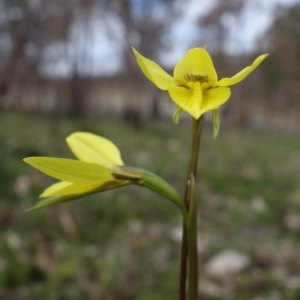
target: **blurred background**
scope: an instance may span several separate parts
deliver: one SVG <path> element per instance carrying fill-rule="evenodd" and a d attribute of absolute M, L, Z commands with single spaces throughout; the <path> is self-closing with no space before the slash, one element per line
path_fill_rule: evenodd
<path fill-rule="evenodd" d="M 214 0 L 208 1 L 186 0 L 64 0 L 0 0 L 0 261 L 0 300 L 31 299 L 64 299 L 145 300 L 176 299 L 179 272 L 180 216 L 175 207 L 164 199 L 148 190 L 132 187 L 107 192 L 55 207 L 31 213 L 24 212 L 38 201 L 38 195 L 54 181 L 23 164 L 22 157 L 33 156 L 73 157 L 64 142 L 65 137 L 75 131 L 90 131 L 114 141 L 119 148 L 126 164 L 146 168 L 164 178 L 183 194 L 189 150 L 190 119 L 183 113 L 179 126 L 172 123 L 172 115 L 175 108 L 167 93 L 158 90 L 142 74 L 132 53 L 131 46 L 147 57 L 157 62 L 170 73 L 189 48 L 205 46 L 212 56 L 219 78 L 230 77 L 251 63 L 261 53 L 270 53 L 269 57 L 243 82 L 233 87 L 231 99 L 221 109 L 221 130 L 218 139 L 212 140 L 211 116 L 207 114 L 202 143 L 197 184 L 199 205 L 199 256 L 200 270 L 199 289 L 202 299 L 300 300 L 300 134 L 300 0 Z"/>

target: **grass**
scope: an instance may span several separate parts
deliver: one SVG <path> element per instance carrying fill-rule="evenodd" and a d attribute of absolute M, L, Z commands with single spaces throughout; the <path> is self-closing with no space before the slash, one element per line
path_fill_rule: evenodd
<path fill-rule="evenodd" d="M 177 208 L 161 197 L 146 189 L 132 186 L 99 194 L 58 206 L 30 213 L 23 212 L 38 201 L 38 194 L 54 181 L 23 164 L 21 158 L 34 155 L 72 157 L 64 141 L 65 137 L 73 131 L 90 131 L 111 139 L 120 148 L 125 164 L 145 168 L 164 178 L 182 193 L 186 174 L 189 149 L 189 124 L 174 125 L 170 122 L 160 122 L 149 124 L 142 131 L 135 131 L 129 126 L 116 120 L 52 120 L 45 116 L 2 113 L 0 129 L 0 253 L 0 300 L 19 299 L 55 300 L 60 299 L 147 300 L 176 299 L 179 267 L 179 245 L 177 235 L 181 220 Z M 200 154 L 197 188 L 199 204 L 200 272 L 200 292 L 203 299 L 227 300 L 248 299 L 282 299 L 295 300 L 300 298 L 300 247 L 299 243 L 300 225 L 300 175 L 299 136 L 280 133 L 240 130 L 222 127 L 218 138 L 212 141 L 212 130 L 208 125 L 204 131 Z M 207 262 L 216 254 L 225 249 L 236 249 L 249 257 L 250 263 L 248 268 L 235 275 L 219 278 L 210 277 L 206 271 Z"/>

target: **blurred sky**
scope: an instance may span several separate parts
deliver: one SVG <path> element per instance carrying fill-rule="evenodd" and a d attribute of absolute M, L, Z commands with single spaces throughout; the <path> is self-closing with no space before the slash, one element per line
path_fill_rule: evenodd
<path fill-rule="evenodd" d="M 62 44 L 56 44 L 48 47 L 44 55 L 47 62 L 43 68 L 44 73 L 50 76 L 68 76 L 76 61 L 81 73 L 88 73 L 94 75 L 113 75 L 121 69 L 122 65 L 121 53 L 123 48 L 126 44 L 124 40 L 124 30 L 120 21 L 112 14 L 103 16 L 100 11 L 95 10 L 94 14 L 90 16 L 88 22 L 83 22 L 83 16 L 78 14 L 77 22 L 72 26 L 70 39 L 68 45 Z M 266 31 L 272 23 L 276 14 L 276 8 L 280 5 L 287 7 L 300 2 L 300 0 L 253 0 L 248 2 L 245 8 L 240 15 L 224 15 L 221 21 L 228 30 L 229 36 L 225 44 L 225 51 L 231 55 L 254 51 L 258 40 Z M 182 2 L 178 2 L 183 13 L 181 17 L 175 20 L 171 27 L 168 39 L 172 44 L 172 51 L 167 53 L 161 53 L 161 63 L 166 67 L 174 66 L 182 57 L 188 48 L 192 45 L 195 38 L 199 33 L 199 29 L 196 25 L 198 18 L 207 14 L 212 10 L 216 2 L 215 0 L 203 1 L 199 6 L 199 0 L 191 0 L 188 5 L 181 5 Z M 111 29 L 109 33 L 104 28 L 101 23 L 105 18 L 106 25 Z M 135 36 L 133 38 L 132 44 L 136 46 Z"/>
<path fill-rule="evenodd" d="M 224 15 L 221 21 L 226 29 L 227 28 L 230 36 L 225 46 L 225 51 L 229 54 L 239 54 L 245 52 L 251 52 L 255 50 L 257 41 L 266 31 L 272 23 L 276 14 L 276 8 L 280 5 L 284 7 L 288 7 L 300 2 L 299 0 L 252 0 L 246 2 L 246 6 L 240 15 Z M 164 60 L 169 60 L 168 64 L 173 65 L 180 59 L 187 49 L 186 45 L 191 44 L 194 38 L 199 32 L 199 28 L 197 28 L 196 23 L 198 18 L 205 15 L 212 10 L 217 1 L 213 0 L 204 2 L 200 5 L 198 0 L 193 0 L 191 4 L 183 6 L 184 12 L 182 18 L 173 26 L 172 35 L 175 44 L 174 51 L 170 57 L 164 57 Z"/>

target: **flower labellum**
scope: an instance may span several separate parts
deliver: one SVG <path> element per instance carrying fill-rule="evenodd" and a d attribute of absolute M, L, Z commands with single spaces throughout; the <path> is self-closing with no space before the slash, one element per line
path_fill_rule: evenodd
<path fill-rule="evenodd" d="M 265 58 L 268 54 L 261 55 L 254 61 L 252 65 L 245 68 L 231 78 L 225 78 L 218 80 L 217 74 L 210 56 L 206 50 L 202 48 L 194 48 L 188 51 L 184 57 L 179 62 L 174 69 L 173 77 L 166 72 L 158 65 L 154 62 L 142 56 L 138 51 L 133 48 L 133 52 L 142 71 L 147 78 L 160 89 L 168 92 L 173 101 L 177 104 L 178 108 L 174 114 L 173 120 L 178 123 L 180 113 L 183 110 L 187 111 L 193 118 L 198 119 L 206 112 L 210 110 L 213 112 L 214 133 L 214 137 L 217 136 L 219 128 L 219 119 L 218 108 L 229 99 L 231 92 L 229 86 L 239 83 L 253 71 Z"/>

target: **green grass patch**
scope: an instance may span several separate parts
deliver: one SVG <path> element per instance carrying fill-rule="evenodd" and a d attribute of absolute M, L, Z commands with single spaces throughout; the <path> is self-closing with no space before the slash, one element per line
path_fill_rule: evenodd
<path fill-rule="evenodd" d="M 54 181 L 23 163 L 22 158 L 36 155 L 66 157 L 73 157 L 65 142 L 65 137 L 75 131 L 90 131 L 110 139 L 120 148 L 123 159 L 127 165 L 145 168 L 164 178 L 182 194 L 184 190 L 190 143 L 190 127 L 188 123 L 176 125 L 171 122 L 159 122 L 149 125 L 137 132 L 128 125 L 115 120 L 96 119 L 74 120 L 54 120 L 45 116 L 2 113 L 0 129 L 0 254 L 0 299 L 53 299 L 156 300 L 177 298 L 180 246 L 174 234 L 180 226 L 181 219 L 177 208 L 160 196 L 146 189 L 132 186 L 91 196 L 54 207 L 26 214 L 25 209 L 34 205 L 38 200 L 38 195 Z M 279 295 L 280 299 L 298 299 L 297 276 L 300 272 L 299 240 L 300 224 L 300 158 L 300 136 L 232 129 L 223 127 L 218 138 L 213 141 L 211 127 L 205 125 L 199 159 L 199 177 L 197 181 L 197 195 L 199 202 L 199 229 L 201 249 L 199 256 L 201 280 L 210 283 L 220 295 L 214 294 L 212 289 L 200 290 L 202 299 L 271 299 L 272 295 Z M 250 258 L 250 266 L 240 273 L 224 280 L 208 277 L 205 267 L 207 262 L 213 255 L 225 249 L 234 249 L 244 253 Z"/>

